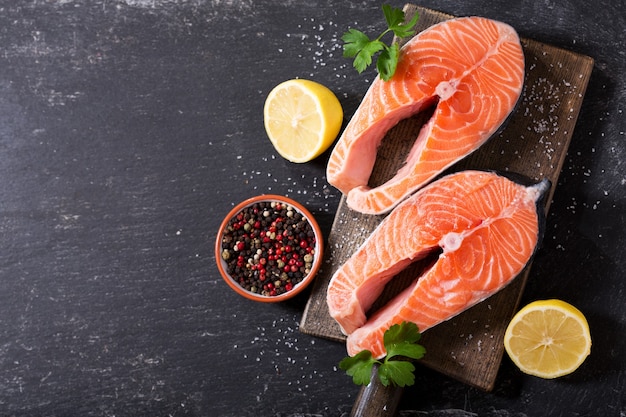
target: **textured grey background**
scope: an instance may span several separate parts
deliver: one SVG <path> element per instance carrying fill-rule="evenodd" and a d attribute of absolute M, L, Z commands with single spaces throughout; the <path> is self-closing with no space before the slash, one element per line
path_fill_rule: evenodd
<path fill-rule="evenodd" d="M 289 164 L 276 154 L 263 132 L 262 105 L 269 90 L 281 81 L 299 76 L 324 83 L 336 92 L 348 117 L 352 115 L 374 74 L 358 75 L 341 55 L 340 35 L 353 25 L 373 34 L 384 29 L 379 1 L 273 1 L 250 0 L 4 1 L 0 1 L 0 416 L 338 416 L 348 413 L 359 389 L 336 366 L 345 353 L 343 345 L 299 334 L 298 325 L 307 295 L 281 305 L 263 305 L 245 301 L 227 289 L 217 273 L 212 253 L 216 228 L 228 209 L 248 196 L 269 192 L 286 194 L 306 205 L 328 232 L 340 195 L 324 181 L 324 156 L 306 165 Z M 625 133 L 626 14 L 622 2 L 574 0 L 560 1 L 438 1 L 418 3 L 454 15 L 481 15 L 511 23 L 520 35 L 594 57 L 595 66 L 548 220 L 546 238 L 534 264 L 523 302 L 555 296 L 574 303 L 589 317 L 594 344 L 591 355 L 577 374 L 551 382 L 521 375 L 505 357 L 495 390 L 487 394 L 420 367 L 416 385 L 406 391 L 401 406 L 403 416 L 625 416 L 625 243 L 626 158 Z"/>

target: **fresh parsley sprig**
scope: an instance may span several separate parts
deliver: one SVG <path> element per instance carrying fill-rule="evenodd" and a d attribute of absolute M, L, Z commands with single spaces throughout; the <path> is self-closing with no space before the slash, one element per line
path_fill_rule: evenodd
<path fill-rule="evenodd" d="M 339 367 L 352 377 L 355 384 L 360 385 L 367 385 L 370 381 L 372 368 L 376 363 L 378 367 L 378 375 L 381 382 L 384 386 L 395 385 L 401 387 L 413 385 L 415 381 L 414 373 L 416 367 L 408 360 L 397 360 L 397 356 L 416 360 L 422 358 L 426 352 L 425 348 L 417 343 L 420 339 L 421 335 L 416 324 L 409 322 L 403 322 L 392 326 L 384 333 L 383 341 L 387 354 L 384 359 L 378 360 L 373 357 L 371 351 L 365 349 L 352 357 L 348 356 L 339 363 Z"/>
<path fill-rule="evenodd" d="M 389 5 L 383 5 L 382 8 L 388 28 L 384 31 L 376 38 L 372 40 L 363 32 L 352 28 L 341 37 L 344 42 L 343 56 L 349 58 L 354 58 L 353 65 L 358 73 L 362 73 L 366 68 L 372 64 L 373 57 L 376 53 L 380 52 L 376 62 L 376 67 L 378 72 L 383 80 L 387 81 L 392 77 L 396 70 L 398 61 L 400 54 L 400 49 L 397 43 L 389 45 L 385 44 L 381 39 L 387 34 L 391 32 L 396 36 L 400 38 L 406 38 L 416 33 L 413 29 L 419 18 L 417 11 L 409 23 L 404 24 L 405 15 L 402 9 L 394 8 Z"/>

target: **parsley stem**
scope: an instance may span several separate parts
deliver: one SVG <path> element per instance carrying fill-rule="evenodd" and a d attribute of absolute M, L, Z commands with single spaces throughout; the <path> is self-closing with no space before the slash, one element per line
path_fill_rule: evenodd
<path fill-rule="evenodd" d="M 387 33 L 392 32 L 392 30 L 388 28 L 389 29 L 387 29 L 380 34 L 376 39 L 376 41 L 381 41 L 381 40 Z"/>

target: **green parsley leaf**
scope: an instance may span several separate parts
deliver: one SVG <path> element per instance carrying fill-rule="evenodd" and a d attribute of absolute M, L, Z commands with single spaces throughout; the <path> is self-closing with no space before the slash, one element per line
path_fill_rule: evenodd
<path fill-rule="evenodd" d="M 357 385 L 367 385 L 370 380 L 373 365 L 377 362 L 372 356 L 371 352 L 368 350 L 364 350 L 352 357 L 349 356 L 343 359 L 339 364 L 340 369 L 344 370 L 349 375 L 353 377 L 353 382 Z"/>
<path fill-rule="evenodd" d="M 401 324 L 394 324 L 386 331 L 383 337 L 383 342 L 386 347 L 392 347 L 399 344 L 406 343 L 414 343 L 420 340 L 421 336 L 416 323 L 404 322 Z"/>
<path fill-rule="evenodd" d="M 376 64 L 377 70 L 381 77 L 384 81 L 388 81 L 392 77 L 396 70 L 400 52 L 400 48 L 397 44 L 393 44 L 391 47 L 387 48 L 381 52 L 378 59 Z"/>
<path fill-rule="evenodd" d="M 382 7 L 383 13 L 387 24 L 390 29 L 399 25 L 403 23 L 405 17 L 404 13 L 401 9 L 395 8 L 385 3 Z"/>
<path fill-rule="evenodd" d="M 372 56 L 377 52 L 385 49 L 385 45 L 379 41 L 373 41 L 364 47 L 356 56 L 353 64 L 359 73 L 364 71 L 372 62 Z"/>
<path fill-rule="evenodd" d="M 348 29 L 350 30 L 341 37 L 344 42 L 343 55 L 345 57 L 352 58 L 356 56 L 365 46 L 371 42 L 371 41 L 367 35 L 360 31 L 355 29 Z"/>
<path fill-rule="evenodd" d="M 422 338 L 416 324 L 408 322 L 392 325 L 383 335 L 383 341 L 387 354 L 381 361 L 373 358 L 372 353 L 368 350 L 364 350 L 352 357 L 348 356 L 340 362 L 339 367 L 349 375 L 353 377 L 353 382 L 358 385 L 367 385 L 370 381 L 373 366 L 378 364 L 378 376 L 383 386 L 394 385 L 402 387 L 414 384 L 415 379 L 413 373 L 416 367 L 408 360 L 398 360 L 393 358 L 400 357 L 416 360 L 422 358 L 426 352 L 425 348 L 417 343 Z"/>
<path fill-rule="evenodd" d="M 419 19 L 419 14 L 416 12 L 412 18 L 408 23 L 404 24 L 405 15 L 400 10 L 401 14 L 396 14 L 393 21 L 387 20 L 388 25 L 390 30 L 399 38 L 404 38 L 415 35 L 415 30 L 412 29 L 416 24 Z"/>
<path fill-rule="evenodd" d="M 409 386 L 413 385 L 415 381 L 415 377 L 413 373 L 415 369 L 414 365 L 410 361 L 389 360 L 391 361 L 386 361 L 379 367 L 378 374 L 382 384 L 385 386 L 394 385 L 401 387 Z"/>
<path fill-rule="evenodd" d="M 353 65 L 357 72 L 361 73 L 372 64 L 375 55 L 380 52 L 376 62 L 376 67 L 378 72 L 383 80 L 388 81 L 395 73 L 400 54 L 400 49 L 397 44 L 387 45 L 381 39 L 387 34 L 391 32 L 398 38 L 403 38 L 411 36 L 415 34 L 414 28 L 420 16 L 416 13 L 409 23 L 404 23 L 405 19 L 405 14 L 401 9 L 392 7 L 388 5 L 382 5 L 383 12 L 388 28 L 380 34 L 377 38 L 372 40 L 364 33 L 356 29 L 350 29 L 341 37 L 344 42 L 343 56 L 347 58 L 354 58 Z"/>

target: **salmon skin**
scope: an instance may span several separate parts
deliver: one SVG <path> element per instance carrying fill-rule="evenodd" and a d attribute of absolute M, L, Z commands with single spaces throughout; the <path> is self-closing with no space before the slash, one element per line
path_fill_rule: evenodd
<path fill-rule="evenodd" d="M 357 110 L 334 147 L 327 166 L 327 181 L 347 196 L 347 203 L 350 208 L 363 213 L 374 214 L 385 213 L 453 164 L 476 150 L 499 130 L 516 107 L 523 89 L 525 69 L 524 55 L 518 35 L 512 27 L 504 23 L 480 17 L 467 17 L 444 21 L 418 34 L 402 47 L 396 72 L 388 82 L 377 77 L 370 86 Z M 401 169 L 385 183 L 374 188 L 367 186 L 376 160 L 377 150 L 387 132 L 400 121 L 434 106 L 432 118 L 423 126 Z"/>
<path fill-rule="evenodd" d="M 383 334 L 392 325 L 403 321 L 414 322 L 422 332 L 460 313 L 497 292 L 514 279 L 530 260 L 540 240 L 543 227 L 543 198 L 550 186 L 548 179 L 532 185 L 523 185 L 494 172 L 468 170 L 448 175 L 431 183 L 397 206 L 379 225 L 359 248 L 332 276 L 327 292 L 327 302 L 330 314 L 339 324 L 343 332 L 348 335 L 347 344 L 348 354 L 353 355 L 364 349 L 370 350 L 375 357 L 384 357 Z M 424 258 L 435 251 L 440 252 L 436 260 L 414 282 L 369 318 L 367 312 L 389 281 L 411 263 Z"/>

